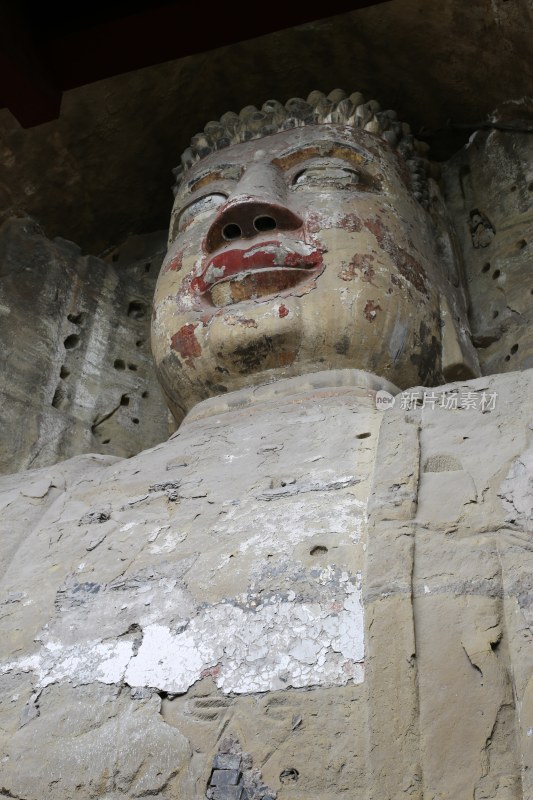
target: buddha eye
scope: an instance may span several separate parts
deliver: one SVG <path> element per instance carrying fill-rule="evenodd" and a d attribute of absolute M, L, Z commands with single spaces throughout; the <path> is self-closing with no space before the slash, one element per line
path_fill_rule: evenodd
<path fill-rule="evenodd" d="M 215 213 L 218 208 L 225 203 L 227 199 L 226 195 L 219 193 L 211 193 L 200 198 L 192 202 L 181 211 L 176 221 L 175 230 L 178 233 L 184 231 L 190 224 L 199 220 L 205 216 Z"/>
<path fill-rule="evenodd" d="M 365 180 L 359 171 L 353 168 L 344 165 L 320 164 L 311 165 L 300 171 L 294 176 L 292 183 L 293 188 L 306 187 L 319 187 L 323 186 L 341 189 L 348 187 L 365 185 Z"/>

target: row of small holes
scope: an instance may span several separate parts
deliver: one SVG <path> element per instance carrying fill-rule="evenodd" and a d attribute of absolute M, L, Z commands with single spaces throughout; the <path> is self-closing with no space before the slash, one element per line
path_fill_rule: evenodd
<path fill-rule="evenodd" d="M 518 350 L 520 346 L 516 343 L 511 347 L 510 352 L 510 354 L 506 355 L 504 360 L 507 362 L 510 361 L 511 356 L 515 354 Z"/>
<path fill-rule="evenodd" d="M 114 362 L 114 369 L 122 371 L 126 369 L 126 363 L 121 359 L 116 359 Z M 127 368 L 132 371 L 138 371 L 138 366 L 133 363 L 128 363 Z"/>

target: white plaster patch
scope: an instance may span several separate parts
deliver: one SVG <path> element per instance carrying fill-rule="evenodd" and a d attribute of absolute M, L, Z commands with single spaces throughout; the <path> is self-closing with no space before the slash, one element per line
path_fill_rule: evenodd
<path fill-rule="evenodd" d="M 168 553 L 173 551 L 179 543 L 183 541 L 187 535 L 175 532 L 168 531 L 161 540 L 158 539 L 158 543 L 153 542 L 147 550 L 152 554 Z"/>
<path fill-rule="evenodd" d="M 343 685 L 363 681 L 364 624 L 360 593 L 350 582 L 344 597 L 330 605 L 273 600 L 253 610 L 244 610 L 227 602 L 206 608 L 190 622 L 186 630 L 174 634 L 164 625 L 151 625 L 146 628 L 140 649 L 127 668 L 125 678 L 130 685 L 157 687 L 169 692 L 184 692 L 205 674 L 211 674 L 217 686 L 225 692 L 237 694 L 294 687 Z"/>
<path fill-rule="evenodd" d="M 93 682 L 112 684 L 124 681 L 133 686 L 148 686 L 171 692 L 182 693 L 203 676 L 209 673 L 223 692 L 239 694 L 296 687 L 345 685 L 350 682 L 360 683 L 364 677 L 364 625 L 359 576 L 356 588 L 346 576 L 337 595 L 326 602 L 298 602 L 294 593 L 281 597 L 272 596 L 264 603 L 243 608 L 228 602 L 207 606 L 183 628 L 175 632 L 160 624 L 148 624 L 143 631 L 143 639 L 136 656 L 130 639 L 91 640 L 66 646 L 57 640 L 50 640 L 37 654 L 2 665 L 2 672 L 34 672 L 38 689 L 58 681 L 69 681 L 76 685 Z"/>
<path fill-rule="evenodd" d="M 348 535 L 354 544 L 360 540 L 365 522 L 366 505 L 347 490 L 334 492 L 335 496 L 331 501 L 326 493 L 310 493 L 300 498 L 296 497 L 282 498 L 268 504 L 268 509 L 262 509 L 254 500 L 237 505 L 227 506 L 227 512 L 222 520 L 218 521 L 214 527 L 213 534 L 216 538 L 229 537 L 238 541 L 241 554 L 251 550 L 260 557 L 263 552 L 268 552 L 275 548 L 275 552 L 291 554 L 295 545 L 306 539 L 319 534 L 327 534 Z"/>
<path fill-rule="evenodd" d="M 120 682 L 123 678 L 125 669 L 133 654 L 132 641 L 92 641 L 65 647 L 59 642 L 50 642 L 37 653 L 29 657 L 2 665 L 2 672 L 35 672 L 37 677 L 37 687 L 41 688 L 59 681 L 70 681 L 75 684 L 98 682 L 112 684 Z"/>
<path fill-rule="evenodd" d="M 185 692 L 198 678 L 202 670 L 216 663 L 210 641 L 203 643 L 196 631 L 192 632 L 188 630 L 175 635 L 164 625 L 150 625 L 143 630 L 143 642 L 136 657 L 130 662 L 124 679 L 132 686 L 149 686 L 161 688 L 169 687 L 166 691 Z"/>
<path fill-rule="evenodd" d="M 135 527 L 142 523 L 139 522 L 141 521 L 132 521 L 127 523 L 120 528 L 120 532 L 126 532 L 130 531 Z"/>

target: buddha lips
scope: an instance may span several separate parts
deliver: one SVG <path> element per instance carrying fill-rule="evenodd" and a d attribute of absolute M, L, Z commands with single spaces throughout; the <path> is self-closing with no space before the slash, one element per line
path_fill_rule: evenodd
<path fill-rule="evenodd" d="M 248 248 L 234 247 L 221 251 L 210 259 L 200 276 L 193 278 L 190 285 L 191 292 L 208 304 L 219 307 L 246 300 L 284 293 L 318 275 L 323 270 L 322 252 L 315 247 L 296 241 L 285 242 L 277 239 L 260 243 Z"/>

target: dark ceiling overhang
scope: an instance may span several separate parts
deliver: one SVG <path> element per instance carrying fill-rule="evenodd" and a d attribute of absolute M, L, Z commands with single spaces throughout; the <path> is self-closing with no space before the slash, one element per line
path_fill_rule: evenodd
<path fill-rule="evenodd" d="M 103 4 L 82 2 L 59 8 L 47 3 L 20 2 L 12 1 L 0 5 L 0 107 L 7 107 L 23 127 L 32 127 L 57 118 L 60 112 L 61 98 L 64 91 L 116 75 L 250 39 L 284 29 L 381 3 L 387 0 L 336 0 L 322 16 L 305 5 L 295 6 L 285 0 L 272 0 L 263 8 L 256 4 L 251 8 L 220 3 L 209 7 L 192 2 L 148 3 L 144 0 Z"/>

